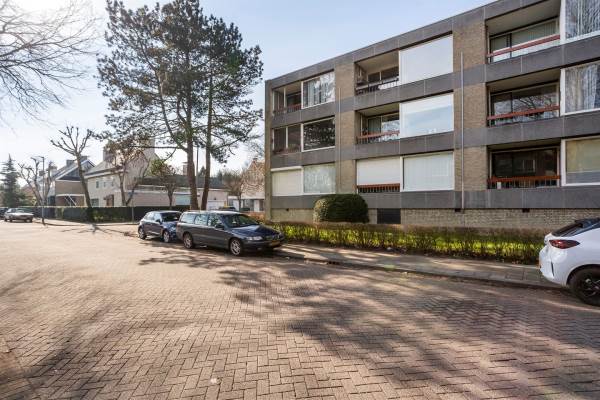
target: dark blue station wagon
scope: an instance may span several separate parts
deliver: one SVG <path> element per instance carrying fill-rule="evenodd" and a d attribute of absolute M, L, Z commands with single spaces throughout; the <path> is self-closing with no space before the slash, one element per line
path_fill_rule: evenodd
<path fill-rule="evenodd" d="M 235 256 L 241 256 L 247 251 L 263 251 L 272 249 L 282 245 L 284 237 L 280 232 L 260 224 L 256 221 L 244 214 L 228 211 L 189 211 L 182 214 L 176 228 L 177 236 L 183 243 L 186 248 L 190 249 L 198 245 L 227 249 Z"/>
<path fill-rule="evenodd" d="M 167 210 L 157 211 L 148 212 L 140 221 L 138 227 L 138 236 L 140 239 L 144 239 L 148 236 L 157 236 L 162 238 L 165 243 L 168 243 L 176 239 L 176 226 L 180 217 L 181 213 L 177 211 Z"/>

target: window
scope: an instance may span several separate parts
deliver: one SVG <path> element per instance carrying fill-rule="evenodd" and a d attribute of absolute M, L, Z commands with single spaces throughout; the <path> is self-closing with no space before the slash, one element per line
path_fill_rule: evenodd
<path fill-rule="evenodd" d="M 523 122 L 554 117 L 558 115 L 558 109 L 554 110 L 534 112 L 536 110 L 540 110 L 547 109 L 558 106 L 558 89 L 557 84 L 549 84 L 540 86 L 500 93 L 490 94 L 490 107 L 491 117 L 498 117 L 490 119 L 490 125 L 500 125 L 508 123 Z M 501 116 L 514 113 L 523 113 L 525 111 L 526 115 L 509 116 L 502 118 Z"/>
<path fill-rule="evenodd" d="M 97 181 L 96 179 L 95 184 L 96 189 L 98 189 L 100 185 L 100 183 L 98 179 Z"/>
<path fill-rule="evenodd" d="M 214 227 L 215 227 L 222 223 L 218 215 L 216 214 L 210 214 L 209 216 L 208 214 L 207 226 Z"/>
<path fill-rule="evenodd" d="M 402 50 L 399 52 L 400 77 L 401 83 L 404 84 L 450 73 L 453 71 L 453 40 L 452 36 L 447 36 L 442 38 Z"/>
<path fill-rule="evenodd" d="M 334 120 L 332 117 L 331 119 L 323 120 L 315 122 L 303 124 L 302 126 L 303 136 L 303 151 L 336 146 L 335 145 L 335 125 Z"/>
<path fill-rule="evenodd" d="M 301 125 L 293 125 L 287 127 L 275 129 L 273 132 L 273 151 L 275 154 L 280 153 L 286 153 L 290 152 L 299 151 L 301 142 Z"/>
<path fill-rule="evenodd" d="M 221 217 L 227 226 L 232 228 L 252 226 L 258 225 L 260 224 L 248 216 L 241 214 L 234 214 L 230 215 L 222 215 Z"/>
<path fill-rule="evenodd" d="M 205 226 L 207 225 L 208 218 L 208 214 L 206 213 L 203 213 L 195 215 L 194 222 L 192 222 L 196 225 Z"/>
<path fill-rule="evenodd" d="M 546 21 L 507 33 L 504 33 L 490 38 L 490 53 L 494 53 L 503 50 L 518 46 L 527 46 L 527 42 L 532 42 L 558 34 L 558 19 L 554 19 Z M 541 50 L 556 45 L 559 39 L 519 49 L 513 51 L 501 52 L 502 53 L 491 57 L 491 61 L 494 62 L 510 58 Z"/>
<path fill-rule="evenodd" d="M 365 134 L 382 133 L 388 133 L 399 132 L 400 128 L 399 117 L 399 113 L 397 113 L 367 118 L 367 128 Z"/>
<path fill-rule="evenodd" d="M 600 184 L 600 137 L 571 140 L 567 140 L 563 142 L 563 154 L 565 154 L 565 171 L 563 175 L 564 184 L 571 185 Z"/>
<path fill-rule="evenodd" d="M 287 170 L 272 171 L 271 177 L 272 179 L 272 196 L 296 196 L 302 194 L 302 170 L 298 167 L 297 169 Z"/>
<path fill-rule="evenodd" d="M 400 184 L 402 177 L 402 161 L 401 157 L 388 157 L 384 158 L 377 158 L 373 159 L 359 160 L 356 162 L 357 174 L 357 185 L 360 186 L 379 185 L 396 184 Z"/>
<path fill-rule="evenodd" d="M 93 199 L 91 199 L 91 206 L 94 207 L 99 207 L 99 199 L 95 198 Z"/>
<path fill-rule="evenodd" d="M 492 153 L 492 177 L 505 178 L 535 176 L 556 176 L 558 173 L 558 148 L 548 148 L 546 149 L 539 149 L 516 151 Z"/>
<path fill-rule="evenodd" d="M 399 69 L 396 65 L 395 67 L 388 68 L 381 71 L 369 74 L 367 78 L 368 83 L 373 83 L 385 80 L 392 80 L 398 77 L 399 73 Z"/>
<path fill-rule="evenodd" d="M 196 214 L 192 213 L 183 213 L 181 217 L 179 222 L 184 223 L 193 223 L 194 220 L 196 216 Z M 146 218 L 147 220 L 147 217 Z"/>
<path fill-rule="evenodd" d="M 400 131 L 401 137 L 409 137 L 453 131 L 454 129 L 453 94 L 442 95 L 404 103 L 400 104 Z"/>
<path fill-rule="evenodd" d="M 401 209 L 377 209 L 377 224 L 401 224 Z"/>
<path fill-rule="evenodd" d="M 563 70 L 562 76 L 564 88 L 563 92 L 564 94 L 564 112 L 567 113 L 589 111 L 600 109 L 600 62 L 597 62 L 569 68 Z"/>
<path fill-rule="evenodd" d="M 304 166 L 303 170 L 303 194 L 328 194 L 335 193 L 335 164 L 323 164 L 319 165 Z"/>
<path fill-rule="evenodd" d="M 404 191 L 411 191 L 446 190 L 453 190 L 454 186 L 454 157 L 453 153 L 439 153 L 441 154 L 426 155 L 410 157 L 403 158 Z"/>
<path fill-rule="evenodd" d="M 334 72 L 329 72 L 331 73 L 324 74 L 318 77 L 302 82 L 303 102 L 303 108 L 309 107 L 328 102 L 334 101 L 334 92 L 335 88 L 334 77 Z"/>
<path fill-rule="evenodd" d="M 565 0 L 562 2 L 564 9 L 564 19 L 565 39 L 570 40 L 575 40 L 600 33 L 600 0 Z"/>

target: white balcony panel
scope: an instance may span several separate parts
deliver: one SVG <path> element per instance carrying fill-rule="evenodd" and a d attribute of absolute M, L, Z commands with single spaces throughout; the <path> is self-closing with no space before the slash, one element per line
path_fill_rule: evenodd
<path fill-rule="evenodd" d="M 402 157 L 387 157 L 385 158 L 381 158 L 361 160 L 357 161 L 356 165 L 357 171 L 357 185 L 361 186 L 366 185 L 401 184 L 402 174 Z"/>

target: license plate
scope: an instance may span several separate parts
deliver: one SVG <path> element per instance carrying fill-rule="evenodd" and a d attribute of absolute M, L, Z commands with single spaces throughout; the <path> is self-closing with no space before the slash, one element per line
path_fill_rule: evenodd
<path fill-rule="evenodd" d="M 270 244 L 271 248 L 272 247 L 280 245 L 281 242 L 279 241 L 272 241 Z"/>

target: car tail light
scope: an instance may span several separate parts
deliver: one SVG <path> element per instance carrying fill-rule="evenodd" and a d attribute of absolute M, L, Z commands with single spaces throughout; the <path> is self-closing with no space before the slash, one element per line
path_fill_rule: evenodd
<path fill-rule="evenodd" d="M 557 248 L 562 249 L 566 249 L 579 245 L 580 243 L 574 240 L 553 239 L 549 241 L 550 245 Z"/>

